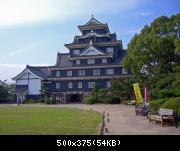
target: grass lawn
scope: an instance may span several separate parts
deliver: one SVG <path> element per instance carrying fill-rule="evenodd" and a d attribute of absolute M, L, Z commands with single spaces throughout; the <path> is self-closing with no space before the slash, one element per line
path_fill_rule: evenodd
<path fill-rule="evenodd" d="M 38 107 L 12 106 L 0 106 L 0 135 L 4 134 L 7 135 L 11 134 L 24 135 L 24 134 L 31 135 L 31 134 L 36 135 L 40 134 L 45 135 L 51 135 L 49 134 L 56 135 L 83 135 L 98 134 L 98 130 L 100 125 L 102 121 L 102 116 L 100 113 L 92 111 L 84 110 L 69 108 L 64 108 L 42 107 Z"/>

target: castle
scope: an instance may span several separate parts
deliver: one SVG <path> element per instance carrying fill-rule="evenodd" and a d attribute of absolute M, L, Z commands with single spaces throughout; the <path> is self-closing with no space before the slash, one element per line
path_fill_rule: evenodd
<path fill-rule="evenodd" d="M 82 34 L 79 36 L 75 36 L 73 42 L 65 45 L 65 47 L 69 49 L 69 53 L 58 53 L 57 56 L 56 64 L 53 66 L 36 67 L 27 65 L 25 69 L 19 74 L 12 79 L 16 81 L 16 90 L 17 100 L 23 101 L 30 98 L 39 99 L 42 92 L 46 90 L 46 93 L 50 99 L 55 99 L 62 103 L 77 102 L 81 102 L 85 96 L 89 95 L 94 85 L 98 86 L 102 88 L 108 88 L 112 86 L 109 80 L 121 77 L 125 77 L 130 76 L 130 71 L 123 70 L 122 61 L 126 54 L 126 50 L 123 50 L 122 42 L 121 40 L 117 40 L 116 33 L 110 33 L 110 31 L 107 23 L 104 24 L 97 20 L 93 17 L 85 24 L 78 27 Z"/>

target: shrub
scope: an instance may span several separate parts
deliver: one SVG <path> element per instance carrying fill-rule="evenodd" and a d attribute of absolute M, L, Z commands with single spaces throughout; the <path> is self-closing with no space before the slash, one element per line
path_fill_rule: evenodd
<path fill-rule="evenodd" d="M 23 102 L 25 104 L 31 104 L 36 103 L 36 100 L 32 99 L 28 99 Z"/>
<path fill-rule="evenodd" d="M 168 100 L 166 99 L 158 99 L 160 100 L 156 100 L 150 101 L 150 106 L 153 113 L 158 113 L 159 109 L 160 107 L 161 109 L 161 106 Z"/>
<path fill-rule="evenodd" d="M 120 98 L 118 97 L 113 97 L 111 101 L 111 104 L 120 104 Z"/>
<path fill-rule="evenodd" d="M 161 107 L 167 109 L 173 109 L 179 116 L 180 114 L 180 97 L 176 97 L 178 98 L 171 98 L 166 101 Z"/>
<path fill-rule="evenodd" d="M 162 89 L 161 91 L 160 89 L 159 96 L 161 98 L 165 98 L 176 97 L 180 96 L 180 90 L 176 89 Z"/>
<path fill-rule="evenodd" d="M 110 104 L 112 103 L 112 98 L 111 97 L 107 97 L 103 99 L 103 103 Z"/>
<path fill-rule="evenodd" d="M 92 97 L 89 97 L 85 98 L 84 102 L 87 104 L 95 104 L 96 103 L 96 99 Z"/>
<path fill-rule="evenodd" d="M 50 104 L 50 99 L 47 99 L 46 97 L 45 102 L 46 104 Z"/>
<path fill-rule="evenodd" d="M 54 100 L 46 99 L 45 102 L 47 104 L 56 104 L 56 100 L 52 99 Z"/>
<path fill-rule="evenodd" d="M 46 102 L 42 99 L 38 99 L 38 101 L 36 102 L 40 103 L 44 103 Z"/>
<path fill-rule="evenodd" d="M 176 97 L 178 98 L 171 98 L 166 101 L 163 105 L 162 107 L 170 109 L 173 109 L 174 106 L 179 106 L 180 108 L 180 97 Z"/>
<path fill-rule="evenodd" d="M 58 104 L 56 103 L 57 101 L 53 99 L 54 100 L 50 100 L 50 103 L 53 104 Z"/>
<path fill-rule="evenodd" d="M 129 105 L 128 104 L 132 102 L 129 100 L 124 100 L 120 102 L 122 103 L 121 104 Z"/>

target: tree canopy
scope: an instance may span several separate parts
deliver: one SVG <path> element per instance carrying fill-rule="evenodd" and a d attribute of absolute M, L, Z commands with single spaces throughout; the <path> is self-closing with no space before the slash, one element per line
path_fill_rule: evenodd
<path fill-rule="evenodd" d="M 173 71 L 174 66 L 179 66 L 180 60 L 179 51 L 180 53 L 180 14 L 178 14 L 170 17 L 162 16 L 158 18 L 157 18 L 149 25 L 144 26 L 140 33 L 135 35 L 130 42 L 128 46 L 128 53 L 124 60 L 123 59 L 123 63 L 126 69 L 131 69 L 131 70 L 136 77 L 140 77 L 144 75 L 145 74 L 150 76 L 153 77 L 157 75 L 163 74 L 167 74 Z"/>

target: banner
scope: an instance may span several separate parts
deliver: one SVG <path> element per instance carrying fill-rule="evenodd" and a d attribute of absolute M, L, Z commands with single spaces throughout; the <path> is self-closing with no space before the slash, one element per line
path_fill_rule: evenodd
<path fill-rule="evenodd" d="M 137 83 L 133 84 L 133 85 L 136 98 L 136 104 L 138 104 L 143 102 L 143 100 L 140 90 L 139 85 L 140 84 Z"/>
<path fill-rule="evenodd" d="M 146 86 L 144 89 L 144 101 L 147 102 L 148 102 L 149 99 L 148 94 L 148 90 Z"/>

